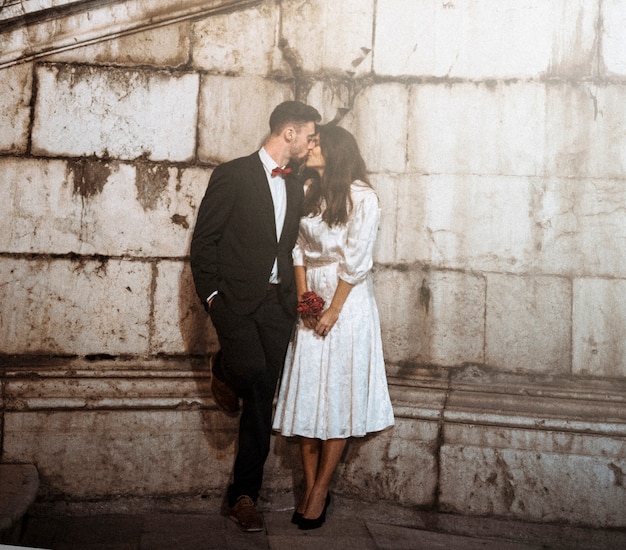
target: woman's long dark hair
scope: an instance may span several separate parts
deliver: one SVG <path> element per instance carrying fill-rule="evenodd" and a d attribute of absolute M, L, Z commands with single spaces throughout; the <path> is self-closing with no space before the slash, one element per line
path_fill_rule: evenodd
<path fill-rule="evenodd" d="M 319 127 L 319 135 L 321 151 L 325 161 L 324 175 L 320 178 L 316 171 L 313 176 L 307 171 L 305 178 L 311 176 L 312 182 L 307 191 L 303 204 L 303 216 L 322 214 L 322 218 L 329 226 L 346 224 L 352 207 L 352 203 L 350 195 L 350 186 L 356 180 L 360 180 L 369 185 L 365 163 L 361 155 L 355 138 L 350 132 L 336 125 L 327 125 Z"/>

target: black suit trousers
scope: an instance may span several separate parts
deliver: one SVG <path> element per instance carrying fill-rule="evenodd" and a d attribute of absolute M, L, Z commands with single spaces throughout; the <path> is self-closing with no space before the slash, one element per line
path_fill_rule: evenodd
<path fill-rule="evenodd" d="M 294 318 L 287 313 L 278 300 L 277 289 L 269 290 L 259 307 L 249 315 L 238 315 L 228 308 L 219 294 L 214 298 L 210 308 L 210 315 L 221 346 L 220 360 L 215 364 L 215 374 L 237 392 L 242 400 L 242 411 L 240 420 L 237 455 L 235 461 L 232 484 L 228 488 L 229 506 L 233 506 L 240 495 L 247 495 L 256 501 L 262 484 L 264 464 L 269 453 L 274 395 L 279 377 L 283 368 L 286 352 L 295 322 Z"/>

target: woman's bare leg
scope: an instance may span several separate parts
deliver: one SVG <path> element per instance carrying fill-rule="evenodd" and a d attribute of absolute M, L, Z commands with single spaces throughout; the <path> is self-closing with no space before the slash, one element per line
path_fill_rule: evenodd
<path fill-rule="evenodd" d="M 319 457 L 319 464 L 315 478 L 314 484 L 308 494 L 307 504 L 304 513 L 305 519 L 316 519 L 322 514 L 332 478 L 340 460 L 347 441 L 346 439 L 330 439 L 321 441 L 321 453 Z"/>
<path fill-rule="evenodd" d="M 301 437 L 299 442 L 305 482 L 305 493 L 302 499 L 296 509 L 299 513 L 303 514 L 306 508 L 309 496 L 315 483 L 320 462 L 321 445 L 322 441 L 318 439 L 313 439 Z"/>

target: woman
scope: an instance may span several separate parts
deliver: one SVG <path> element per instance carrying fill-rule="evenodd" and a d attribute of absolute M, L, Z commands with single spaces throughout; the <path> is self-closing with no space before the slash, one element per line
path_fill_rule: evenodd
<path fill-rule="evenodd" d="M 306 165 L 315 174 L 305 194 L 298 238 L 293 254 L 301 317 L 287 355 L 274 421 L 274 429 L 286 436 L 299 436 L 306 490 L 291 520 L 302 529 L 313 529 L 323 525 L 330 500 L 329 487 L 348 438 L 382 430 L 394 424 L 392 408 L 387 387 L 378 313 L 374 297 L 371 275 L 373 247 L 378 227 L 380 213 L 377 196 L 367 181 L 366 169 L 355 139 L 348 131 L 337 126 L 320 127 L 319 139 L 309 154 Z M 307 304 L 319 305 L 321 300 L 311 299 L 311 290 L 326 303 L 322 312 L 307 308 Z"/>

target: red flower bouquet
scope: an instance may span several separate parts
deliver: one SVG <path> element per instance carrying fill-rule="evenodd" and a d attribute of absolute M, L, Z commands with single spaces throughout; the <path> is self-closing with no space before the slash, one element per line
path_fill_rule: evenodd
<path fill-rule="evenodd" d="M 297 307 L 297 312 L 303 316 L 319 316 L 322 312 L 325 303 L 324 299 L 313 291 L 308 291 L 303 294 L 302 298 Z"/>

